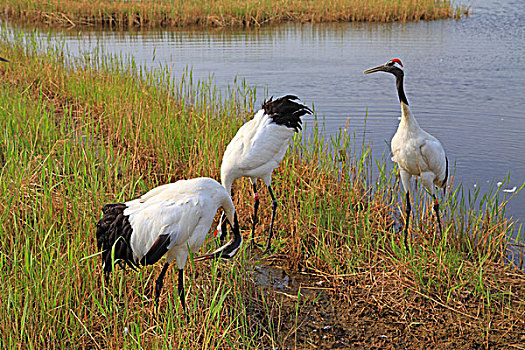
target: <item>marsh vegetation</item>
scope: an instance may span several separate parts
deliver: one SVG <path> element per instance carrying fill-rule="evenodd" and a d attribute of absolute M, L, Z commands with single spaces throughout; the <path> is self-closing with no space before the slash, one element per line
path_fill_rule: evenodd
<path fill-rule="evenodd" d="M 410 250 L 405 250 L 402 243 L 399 191 L 396 172 L 386 170 L 385 160 L 372 160 L 369 149 L 358 137 L 341 134 L 325 140 L 316 122 L 310 135 L 299 134 L 274 177 L 281 209 L 276 224 L 276 253 L 267 258 L 245 246 L 233 262 L 188 263 L 186 279 L 189 322 L 183 316 L 175 291 L 176 273 L 167 275 L 159 309 L 154 318 L 153 285 L 161 265 L 134 272 L 121 270 L 113 274 L 109 285 L 105 284 L 94 237 L 102 204 L 131 199 L 158 185 L 188 177 L 207 176 L 218 179 L 222 152 L 241 124 L 260 106 L 253 89 L 241 81 L 220 92 L 208 81 L 194 81 L 190 72 L 174 74 L 167 68 L 151 70 L 112 56 L 89 61 L 71 59 L 60 47 L 43 49 L 35 42 L 25 41 L 25 45 L 16 37 L 0 41 L 0 54 L 11 61 L 0 66 L 0 191 L 1 343 L 10 348 L 246 348 L 336 346 L 353 345 L 419 348 L 466 348 L 517 347 L 525 341 L 525 277 L 509 257 L 509 237 L 520 233 L 514 222 L 505 218 L 505 204 L 493 193 L 470 192 L 451 181 L 443 208 L 444 235 L 437 236 L 434 218 L 424 200 L 417 202 Z M 234 200 L 245 236 L 250 232 L 251 186 L 246 180 L 236 182 Z M 269 195 L 261 194 L 261 216 L 269 216 Z M 218 244 L 211 238 L 202 250 L 211 251 Z M 264 241 L 268 223 L 262 222 L 258 229 Z M 420 199 L 427 198 L 418 186 Z"/>

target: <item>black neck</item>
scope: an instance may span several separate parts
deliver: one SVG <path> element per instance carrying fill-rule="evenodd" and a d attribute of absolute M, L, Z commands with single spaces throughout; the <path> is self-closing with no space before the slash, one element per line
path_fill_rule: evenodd
<path fill-rule="evenodd" d="M 398 93 L 399 100 L 404 103 L 408 106 L 409 104 L 404 92 L 404 88 L 403 84 L 404 74 L 402 70 L 400 70 L 394 74 L 396 77 L 396 85 Z"/>

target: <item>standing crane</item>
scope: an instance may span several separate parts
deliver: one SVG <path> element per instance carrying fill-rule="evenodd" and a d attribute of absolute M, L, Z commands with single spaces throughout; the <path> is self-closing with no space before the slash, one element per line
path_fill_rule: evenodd
<path fill-rule="evenodd" d="M 409 104 L 404 92 L 403 81 L 404 75 L 402 62 L 398 58 L 394 58 L 382 65 L 365 70 L 364 75 L 376 72 L 386 72 L 395 75 L 398 95 L 400 101 L 402 117 L 396 132 L 391 141 L 392 160 L 398 164 L 402 183 L 406 196 L 406 217 L 404 231 L 404 237 L 405 247 L 407 247 L 407 235 L 411 209 L 409 192 L 410 188 L 410 180 L 412 176 L 419 176 L 423 184 L 435 202 L 433 208 L 436 214 L 440 235 L 442 230 L 439 214 L 439 203 L 434 193 L 434 187 L 443 188 L 445 193 L 448 176 L 448 160 L 441 144 L 435 137 L 424 131 L 410 111 Z"/>
<path fill-rule="evenodd" d="M 256 225 L 258 221 L 257 214 L 259 203 L 259 196 L 256 183 L 258 178 L 262 179 L 267 187 L 272 199 L 272 213 L 267 245 L 263 254 L 271 252 L 271 241 L 273 233 L 273 227 L 277 205 L 277 201 L 272 190 L 271 184 L 273 171 L 283 159 L 293 134 L 301 129 L 303 115 L 312 113 L 311 109 L 297 101 L 298 97 L 291 95 L 287 95 L 275 100 L 271 97 L 262 104 L 262 108 L 255 114 L 254 118 L 243 125 L 226 148 L 221 165 L 221 181 L 227 192 L 231 193 L 232 182 L 241 177 L 249 177 L 251 182 L 254 194 L 254 211 L 252 225 L 252 241 L 254 238 Z"/>
<path fill-rule="evenodd" d="M 183 309 L 186 310 L 183 280 L 183 270 L 190 252 L 197 252 L 202 245 L 212 224 L 216 211 L 222 207 L 226 217 L 222 229 L 226 230 L 226 222 L 229 222 L 233 232 L 233 237 L 229 242 L 212 253 L 193 259 L 196 261 L 217 258 L 232 259 L 242 245 L 242 239 L 234 206 L 229 193 L 215 180 L 208 178 L 198 178 L 187 180 L 182 180 L 154 188 L 139 198 L 123 203 L 106 204 L 103 208 L 103 216 L 97 224 L 97 247 L 102 250 L 103 269 L 107 280 L 115 262 L 123 268 L 128 266 L 134 270 L 138 267 L 155 264 L 162 256 L 167 255 L 161 272 L 156 281 L 155 292 L 155 300 L 157 304 L 163 284 L 163 280 L 170 263 L 176 260 L 179 273 L 178 278 L 178 293 Z"/>

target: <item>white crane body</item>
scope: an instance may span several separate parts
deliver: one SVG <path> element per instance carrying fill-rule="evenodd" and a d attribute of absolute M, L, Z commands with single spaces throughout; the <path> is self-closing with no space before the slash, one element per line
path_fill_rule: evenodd
<path fill-rule="evenodd" d="M 182 272 L 190 252 L 197 252 L 203 244 L 218 209 L 223 208 L 226 217 L 232 227 L 233 237 L 229 242 L 212 253 L 193 259 L 197 261 L 217 257 L 232 259 L 242 245 L 242 240 L 233 203 L 229 194 L 221 184 L 211 178 L 197 178 L 188 180 L 182 180 L 154 188 L 139 198 L 123 203 L 109 204 L 103 207 L 103 216 L 97 224 L 97 244 L 102 253 L 103 268 L 107 276 L 112 270 L 114 263 L 118 263 L 123 267 L 128 266 L 132 268 L 154 264 L 162 257 L 166 256 L 164 267 L 156 282 L 156 300 L 158 301 L 163 282 L 163 278 L 170 263 L 176 260 L 179 271 L 179 295 L 184 309 L 185 305 Z"/>
<path fill-rule="evenodd" d="M 402 114 L 401 121 L 396 132 L 391 141 L 392 160 L 398 164 L 400 169 L 402 182 L 405 192 L 409 190 L 409 181 L 412 176 L 420 176 L 425 187 L 432 193 L 434 190 L 434 186 L 442 188 L 446 185 L 444 181 L 447 177 L 445 153 L 441 143 L 433 136 L 422 129 L 412 115 L 408 106 L 401 102 L 402 110 Z"/>
<path fill-rule="evenodd" d="M 419 176 L 423 184 L 432 196 L 434 200 L 434 208 L 437 217 L 439 232 L 442 232 L 439 214 L 439 203 L 434 194 L 434 186 L 445 189 L 448 177 L 448 161 L 441 143 L 433 136 L 422 129 L 411 112 L 404 91 L 403 83 L 404 71 L 395 65 L 403 66 L 399 59 L 395 58 L 382 65 L 365 70 L 364 75 L 376 72 L 385 72 L 393 74 L 396 78 L 396 85 L 401 107 L 402 116 L 396 132 L 391 141 L 392 160 L 398 164 L 403 188 L 406 194 L 406 201 L 405 244 L 407 248 L 407 234 L 411 209 L 409 196 L 410 190 L 410 180 L 412 176 Z"/>
<path fill-rule="evenodd" d="M 265 252 L 269 252 L 277 203 L 271 187 L 273 170 L 278 167 L 285 155 L 294 133 L 301 129 L 301 116 L 311 113 L 311 109 L 300 103 L 294 101 L 299 99 L 291 94 L 274 100 L 271 98 L 263 103 L 262 107 L 251 120 L 245 123 L 238 131 L 227 147 L 221 165 L 221 181 L 227 192 L 231 193 L 232 184 L 237 179 L 243 177 L 249 177 L 253 188 L 255 201 L 252 228 L 252 238 L 253 240 L 257 218 L 257 213 L 259 202 L 259 197 L 256 184 L 258 178 L 262 179 L 267 187 L 272 198 L 272 216 L 269 233 L 268 244 Z M 219 225 L 216 231 L 223 233 Z"/>
<path fill-rule="evenodd" d="M 166 263 L 170 263 L 177 257 L 177 266 L 184 266 L 189 252 L 197 252 L 203 244 L 214 219 L 215 214 L 219 208 L 223 207 L 228 216 L 232 218 L 234 207 L 230 197 L 222 186 L 218 187 L 216 180 L 201 178 L 202 179 L 183 180 L 157 187 L 139 198 L 125 203 L 127 207 L 124 211 L 133 229 L 130 242 L 135 261 L 139 262 L 148 252 L 160 236 L 167 235 L 169 239 L 166 256 Z"/>

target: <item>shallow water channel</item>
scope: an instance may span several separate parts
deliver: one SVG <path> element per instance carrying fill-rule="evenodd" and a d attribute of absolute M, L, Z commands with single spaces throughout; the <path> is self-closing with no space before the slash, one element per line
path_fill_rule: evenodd
<path fill-rule="evenodd" d="M 383 63 L 393 57 L 400 57 L 405 65 L 405 88 L 410 105 L 421 126 L 440 139 L 455 170 L 455 183 L 473 191 L 476 186 L 484 191 L 503 182 L 499 190 L 502 196 L 512 196 L 512 189 L 525 182 L 525 22 L 525 3 L 521 0 L 481 0 L 473 2 L 471 16 L 457 21 L 452 20 L 412 23 L 373 24 L 366 23 L 313 24 L 293 24 L 249 30 L 168 31 L 126 32 L 97 31 L 78 33 L 61 32 L 71 53 L 82 55 L 97 55 L 101 46 L 106 53 L 132 55 L 139 64 L 169 66 L 180 75 L 185 67 L 192 67 L 194 77 L 208 79 L 211 75 L 219 90 L 234 82 L 235 77 L 245 78 L 248 86 L 258 86 L 258 101 L 263 102 L 265 88 L 270 95 L 296 94 L 325 119 L 326 133 L 332 135 L 345 126 L 348 117 L 350 122 L 348 131 L 372 141 L 374 157 L 390 154 L 388 143 L 397 127 L 400 110 L 392 76 L 381 74 L 363 76 L 362 70 Z M 525 217 L 525 192 L 518 194 L 510 203 L 507 213 L 522 221 Z M 505 181 L 510 172 L 510 182 Z"/>

